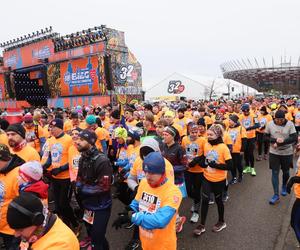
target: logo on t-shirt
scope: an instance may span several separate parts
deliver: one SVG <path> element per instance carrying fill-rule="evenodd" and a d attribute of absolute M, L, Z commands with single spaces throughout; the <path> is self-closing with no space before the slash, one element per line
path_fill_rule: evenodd
<path fill-rule="evenodd" d="M 237 139 L 238 133 L 238 131 L 236 130 L 230 130 L 229 134 L 233 143 L 234 144 L 235 144 Z"/>

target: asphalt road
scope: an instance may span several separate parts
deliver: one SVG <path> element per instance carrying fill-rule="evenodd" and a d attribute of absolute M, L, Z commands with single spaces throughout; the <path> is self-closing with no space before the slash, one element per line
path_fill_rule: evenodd
<path fill-rule="evenodd" d="M 233 185 L 229 187 L 229 199 L 225 205 L 225 220 L 227 224 L 227 228 L 221 232 L 214 234 L 211 230 L 213 226 L 217 221 L 217 209 L 216 205 L 210 205 L 208 215 L 205 234 L 197 238 L 193 237 L 193 230 L 197 225 L 189 223 L 191 202 L 188 198 L 183 201 L 180 210 L 180 214 L 186 215 L 188 219 L 183 230 L 178 236 L 178 249 L 212 249 L 216 250 L 221 249 L 232 249 L 247 250 L 260 249 L 265 250 L 274 248 L 280 238 L 281 229 L 284 219 L 290 216 L 288 209 L 291 196 L 281 197 L 280 203 L 274 206 L 269 205 L 268 199 L 273 195 L 271 181 L 271 171 L 269 170 L 267 161 L 256 162 L 257 177 L 246 175 L 242 183 Z M 114 199 L 112 214 L 108 228 L 107 234 L 111 249 L 123 249 L 131 237 L 132 231 L 127 229 L 122 229 L 117 231 L 111 227 L 111 225 L 118 212 L 122 210 L 123 206 L 120 202 Z M 295 170 L 291 170 L 291 173 Z"/>

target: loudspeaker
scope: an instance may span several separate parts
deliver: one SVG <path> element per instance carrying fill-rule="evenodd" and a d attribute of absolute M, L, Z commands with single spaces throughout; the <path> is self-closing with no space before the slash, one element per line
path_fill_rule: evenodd
<path fill-rule="evenodd" d="M 7 92 L 9 96 L 9 98 L 15 98 L 14 93 L 12 89 L 11 82 L 11 74 L 10 72 L 6 72 L 4 75 L 4 78 L 6 86 Z"/>
<path fill-rule="evenodd" d="M 113 80 L 112 71 L 111 60 L 111 56 L 109 55 L 104 57 L 104 70 L 106 81 L 106 86 L 107 90 L 114 90 Z"/>

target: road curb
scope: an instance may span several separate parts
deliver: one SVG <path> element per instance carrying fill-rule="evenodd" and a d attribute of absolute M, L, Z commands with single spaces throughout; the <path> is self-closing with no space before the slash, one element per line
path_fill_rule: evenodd
<path fill-rule="evenodd" d="M 295 198 L 294 194 L 293 194 L 288 207 L 287 211 L 287 215 L 285 216 L 284 217 L 280 233 L 275 244 L 274 249 L 275 250 L 283 250 L 285 245 L 287 235 L 289 230 L 290 224 L 290 216 L 295 199 Z"/>

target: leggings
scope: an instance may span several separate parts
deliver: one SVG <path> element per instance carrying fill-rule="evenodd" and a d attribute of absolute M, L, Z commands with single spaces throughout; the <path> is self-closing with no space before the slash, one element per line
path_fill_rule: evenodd
<path fill-rule="evenodd" d="M 293 229 L 295 233 L 297 239 L 300 244 L 300 199 L 298 198 L 297 198 L 294 203 L 291 214 L 291 226 Z"/>
<path fill-rule="evenodd" d="M 232 153 L 233 168 L 231 171 L 232 177 L 233 178 L 237 177 L 237 170 L 240 178 L 242 175 L 243 168 L 242 167 L 242 158 L 240 154 L 241 153 Z"/>
<path fill-rule="evenodd" d="M 94 213 L 94 218 L 93 225 L 86 223 L 85 223 L 87 231 L 88 236 L 92 238 L 91 239 L 92 250 L 109 250 L 109 244 L 106 238 L 106 232 L 107 226 L 111 213 L 111 208 L 108 208 L 108 209 L 96 211 Z"/>
<path fill-rule="evenodd" d="M 55 210 L 57 214 L 58 215 L 62 217 L 64 223 L 70 227 L 71 226 L 77 227 L 78 223 L 73 210 L 71 206 L 70 205 L 69 195 L 71 186 L 70 185 L 70 179 L 54 179 L 53 177 L 52 182 L 53 188 L 53 192 L 55 204 Z"/>
<path fill-rule="evenodd" d="M 251 166 L 249 167 L 254 168 L 254 154 L 255 142 L 255 138 L 251 138 L 246 140 L 246 145 L 244 150 L 244 154 L 245 164 L 247 166 Z"/>
<path fill-rule="evenodd" d="M 264 140 L 264 133 L 257 133 L 257 137 L 258 151 L 259 156 L 263 155 L 262 154 L 263 148 L 264 150 L 264 154 L 267 154 L 269 149 L 269 142 L 265 141 Z"/>
<path fill-rule="evenodd" d="M 222 198 L 222 194 L 224 190 L 226 184 L 226 180 L 225 180 L 218 182 L 214 182 L 208 181 L 204 176 L 203 180 L 202 189 L 202 193 L 201 214 L 201 225 L 205 225 L 206 220 L 208 212 L 210 194 L 211 192 L 213 193 L 215 197 L 215 201 L 217 205 L 218 211 L 219 222 L 224 222 L 224 206 Z"/>
<path fill-rule="evenodd" d="M 187 171 L 185 173 L 185 180 L 188 196 L 193 199 L 194 207 L 194 212 L 196 212 L 198 213 L 200 207 L 201 199 L 201 188 L 203 180 L 203 173 L 194 173 Z"/>

